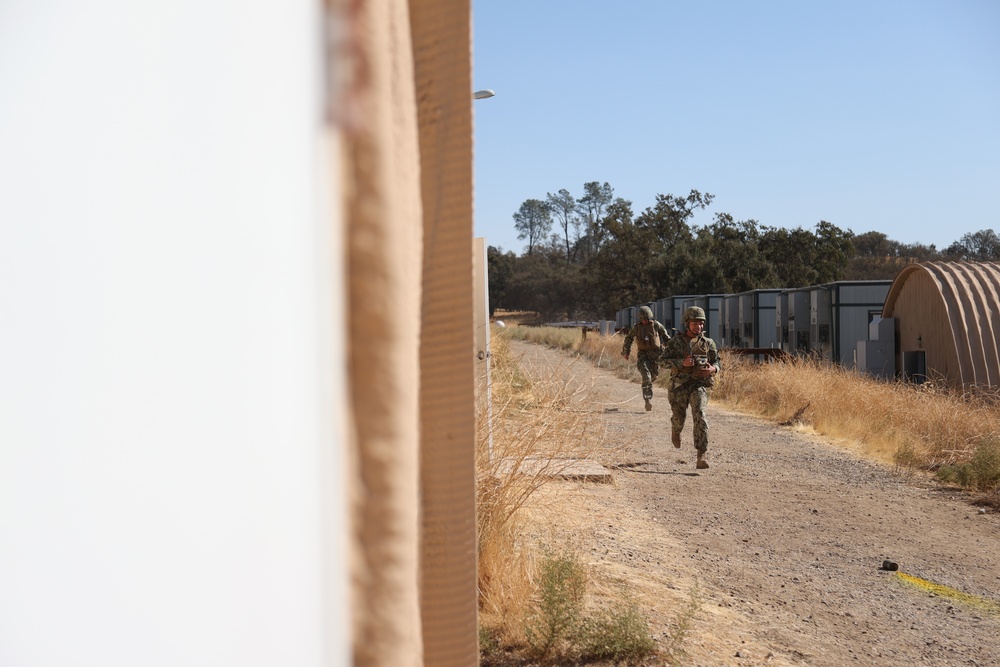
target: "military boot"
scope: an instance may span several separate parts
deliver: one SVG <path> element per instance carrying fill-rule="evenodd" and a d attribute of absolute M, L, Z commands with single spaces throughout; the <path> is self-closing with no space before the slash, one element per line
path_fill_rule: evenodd
<path fill-rule="evenodd" d="M 652 406 L 650 398 L 646 398 L 645 401 L 645 409 L 646 411 L 650 411 L 652 410 Z"/>
<path fill-rule="evenodd" d="M 696 467 L 698 469 L 709 469 L 709 464 L 705 459 L 705 455 L 703 452 L 699 452 L 697 456 L 697 460 Z"/>
<path fill-rule="evenodd" d="M 681 433 L 678 431 L 672 431 L 672 443 L 676 449 L 681 447 Z"/>

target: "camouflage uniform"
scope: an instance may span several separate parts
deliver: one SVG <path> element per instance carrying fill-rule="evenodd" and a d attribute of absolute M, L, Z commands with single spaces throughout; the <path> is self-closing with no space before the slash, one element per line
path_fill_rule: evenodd
<path fill-rule="evenodd" d="M 637 368 L 641 376 L 642 395 L 647 403 L 647 410 L 651 409 L 652 384 L 658 377 L 659 369 L 657 361 L 660 356 L 662 347 L 670 337 L 664 326 L 653 318 L 652 311 L 644 305 L 640 310 L 640 317 L 646 320 L 635 325 L 626 333 L 621 354 L 626 357 L 630 355 L 633 340 L 635 340 L 637 349 L 636 358 Z"/>
<path fill-rule="evenodd" d="M 709 400 L 709 390 L 714 384 L 714 376 L 699 377 L 694 374 L 698 367 L 683 367 L 683 361 L 688 354 L 692 355 L 704 365 L 712 364 L 720 369 L 718 349 L 715 342 L 702 334 L 691 339 L 685 332 L 670 339 L 664 349 L 661 360 L 665 366 L 671 368 L 671 381 L 668 395 L 672 410 L 671 422 L 675 446 L 679 446 L 679 435 L 685 423 L 687 408 L 691 407 L 693 422 L 693 436 L 695 448 L 702 457 L 708 449 L 708 424 L 704 412 Z"/>

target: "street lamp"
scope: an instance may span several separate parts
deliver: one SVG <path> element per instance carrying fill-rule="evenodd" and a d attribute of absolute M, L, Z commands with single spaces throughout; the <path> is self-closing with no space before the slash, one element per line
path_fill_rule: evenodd
<path fill-rule="evenodd" d="M 473 96 L 475 100 L 491 98 L 496 94 L 494 90 L 488 89 L 483 89 L 485 90 L 476 91 Z"/>

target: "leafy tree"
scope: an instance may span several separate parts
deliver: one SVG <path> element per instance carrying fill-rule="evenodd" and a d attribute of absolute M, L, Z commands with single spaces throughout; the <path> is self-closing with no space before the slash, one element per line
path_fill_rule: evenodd
<path fill-rule="evenodd" d="M 761 230 L 756 220 L 736 221 L 727 213 L 717 213 L 713 224 L 699 231 L 698 240 L 703 249 L 695 255 L 701 258 L 701 274 L 697 282 L 689 287 L 693 293 L 737 293 L 751 290 L 778 287 L 778 281 L 774 266 L 760 251 Z"/>
<path fill-rule="evenodd" d="M 849 230 L 845 231 L 826 221 L 821 220 L 816 226 L 815 236 L 816 240 L 816 247 L 815 266 L 818 284 L 842 280 L 846 271 L 849 261 L 856 254 L 852 241 L 854 234 Z"/>
<path fill-rule="evenodd" d="M 856 235 L 853 239 L 853 243 L 857 257 L 865 257 L 878 258 L 889 260 L 900 256 L 901 244 L 888 238 L 886 234 L 874 231 L 871 231 Z"/>
<path fill-rule="evenodd" d="M 602 184 L 596 181 L 584 183 L 584 195 L 577 200 L 579 220 L 585 229 L 579 244 L 586 260 L 600 247 L 601 237 L 598 233 L 600 222 L 608 208 L 614 200 L 613 189 L 606 181 Z"/>
<path fill-rule="evenodd" d="M 593 277 L 596 292 L 605 312 L 612 312 L 623 304 L 638 303 L 673 293 L 686 269 L 693 238 L 689 222 L 696 211 L 711 202 L 713 196 L 693 190 L 687 196 L 657 195 L 655 203 L 633 219 L 630 202 L 618 199 L 609 206 L 606 214 L 599 222 L 600 245 L 588 265 L 589 274 Z"/>
<path fill-rule="evenodd" d="M 716 213 L 712 223 L 703 227 L 693 225 L 694 213 L 711 205 L 714 195 L 693 190 L 684 196 L 657 194 L 653 205 L 634 216 L 631 202 L 615 197 L 609 183 L 585 182 L 584 195 L 575 201 L 567 189 L 547 194 L 546 200 L 527 199 L 513 216 L 519 239 L 528 241 L 526 252 L 521 258 L 494 248 L 487 249 L 491 284 L 490 307 L 536 310 L 546 317 L 596 318 L 606 316 L 626 304 L 642 303 L 671 294 L 739 293 L 753 289 L 808 286 L 846 279 L 890 278 L 908 262 L 942 259 L 1000 259 L 1000 238 L 992 229 L 965 235 L 942 255 L 933 245 L 901 244 L 876 231 L 857 235 L 822 219 L 813 230 L 772 228 L 751 220 L 738 221 L 726 213 Z M 554 221 L 559 221 L 559 233 L 552 233 Z"/>
<path fill-rule="evenodd" d="M 694 235 L 689 222 L 696 211 L 707 207 L 714 196 L 693 190 L 685 197 L 658 194 L 652 207 L 647 208 L 636 218 L 636 226 L 640 231 L 641 247 L 636 250 L 636 261 L 642 262 L 645 270 L 639 291 L 644 296 L 642 300 L 657 298 L 666 294 L 677 293 L 690 264 Z"/>
<path fill-rule="evenodd" d="M 850 260 L 845 275 L 845 279 L 856 280 L 891 279 L 905 264 L 901 244 L 888 238 L 884 233 L 872 231 L 856 235 L 852 240 L 856 255 Z"/>
<path fill-rule="evenodd" d="M 553 223 L 550 210 L 546 202 L 536 199 L 527 199 L 513 216 L 515 223 L 515 228 L 518 232 L 518 240 L 528 240 L 527 254 L 530 255 L 537 244 L 547 236 L 551 230 Z"/>
<path fill-rule="evenodd" d="M 513 252 L 504 252 L 499 248 L 492 246 L 487 246 L 487 266 L 489 289 L 489 313 L 492 317 L 496 309 L 501 308 L 507 309 L 506 300 L 507 287 L 516 269 L 517 257 Z"/>
<path fill-rule="evenodd" d="M 987 229 L 963 235 L 960 240 L 955 242 L 944 251 L 945 255 L 961 260 L 978 261 L 987 261 L 1000 259 L 1000 237 L 991 229 Z"/>
<path fill-rule="evenodd" d="M 505 299 L 508 308 L 519 310 L 530 310 L 538 312 L 543 319 L 549 320 L 561 317 L 578 318 L 587 293 L 582 287 L 586 282 L 580 265 L 566 265 L 559 247 L 550 246 L 539 248 L 533 255 L 525 255 L 517 259 L 514 273 L 506 286 Z"/>
<path fill-rule="evenodd" d="M 554 215 L 563 231 L 563 237 L 565 244 L 565 256 L 567 263 L 571 262 L 571 249 L 569 229 L 571 225 L 578 227 L 580 223 L 579 219 L 575 216 L 577 205 L 575 198 L 565 189 L 560 189 L 556 194 L 548 193 L 546 202 L 550 210 Z"/>
<path fill-rule="evenodd" d="M 912 244 L 902 244 L 900 250 L 901 256 L 908 262 L 937 261 L 943 259 L 942 253 L 937 250 L 934 244 L 926 245 L 918 243 Z"/>
<path fill-rule="evenodd" d="M 767 260 L 773 265 L 776 276 L 777 287 L 800 287 L 842 280 L 847 272 L 848 265 L 855 252 L 852 242 L 853 232 L 845 231 L 826 221 L 820 221 L 816 226 L 816 233 L 811 233 L 801 228 L 790 230 L 774 228 L 766 228 L 760 239 L 760 247 Z"/>
<path fill-rule="evenodd" d="M 630 202 L 619 198 L 609 205 L 607 213 L 599 222 L 599 233 L 604 240 L 588 264 L 589 271 L 593 274 L 599 295 L 598 299 L 606 312 L 614 312 L 623 303 L 636 303 L 642 300 L 638 294 L 645 279 L 642 271 L 643 263 L 649 260 L 652 252 L 644 238 L 644 232 L 635 224 Z"/>
<path fill-rule="evenodd" d="M 706 208 L 715 197 L 709 193 L 703 194 L 696 190 L 691 190 L 687 197 L 657 194 L 654 205 L 646 209 L 635 221 L 638 226 L 649 228 L 657 240 L 669 249 L 681 242 L 689 241 L 693 238 L 689 222 L 697 210 Z"/>
<path fill-rule="evenodd" d="M 790 230 L 783 228 L 774 228 L 765 227 L 758 245 L 766 260 L 773 266 L 779 287 L 802 287 L 817 284 L 817 273 L 814 266 L 816 241 L 814 235 L 800 227 Z"/>

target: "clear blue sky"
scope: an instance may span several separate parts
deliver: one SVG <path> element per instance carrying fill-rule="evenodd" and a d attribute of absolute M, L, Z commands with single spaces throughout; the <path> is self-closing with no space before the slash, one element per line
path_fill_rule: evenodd
<path fill-rule="evenodd" d="M 857 233 L 879 231 L 899 242 L 933 244 L 942 249 L 968 232 L 1000 227 L 1000 2 L 993 0 L 681 1 L 677 0 L 474 0 L 473 88 L 496 90 L 495 98 L 475 102 L 475 235 L 520 255 L 526 243 L 517 239 L 512 217 L 523 201 L 565 188 L 580 198 L 585 181 L 609 182 L 617 195 L 631 201 L 636 214 L 653 204 L 656 194 L 686 195 L 691 188 L 716 195 L 713 206 L 694 222 L 707 225 L 717 211 L 769 226 L 812 230 L 820 219 Z"/>

